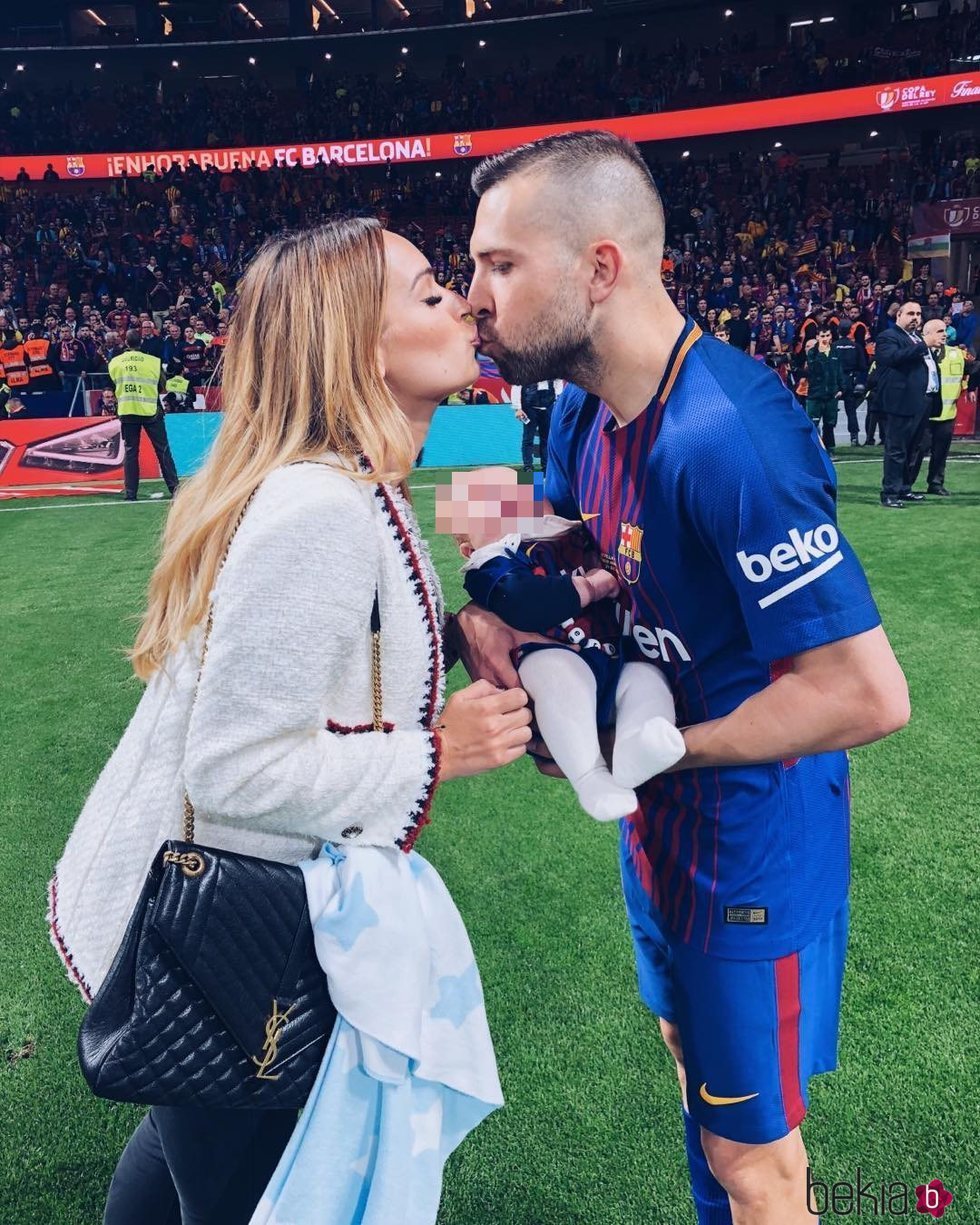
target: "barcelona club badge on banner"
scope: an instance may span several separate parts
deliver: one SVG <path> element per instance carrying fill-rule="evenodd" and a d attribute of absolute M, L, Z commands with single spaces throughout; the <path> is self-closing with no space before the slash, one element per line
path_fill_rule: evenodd
<path fill-rule="evenodd" d="M 625 522 L 621 522 L 617 559 L 619 571 L 625 580 L 631 584 L 636 583 L 639 577 L 642 558 L 641 547 L 643 529 L 635 525 Z"/>

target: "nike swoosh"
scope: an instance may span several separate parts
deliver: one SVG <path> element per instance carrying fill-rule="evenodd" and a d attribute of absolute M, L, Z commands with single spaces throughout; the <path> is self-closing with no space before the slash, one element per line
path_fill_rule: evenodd
<path fill-rule="evenodd" d="M 581 515 L 581 519 L 584 523 L 597 518 L 600 516 L 599 511 L 594 513 L 584 513 Z"/>
<path fill-rule="evenodd" d="M 742 1096 L 732 1097 L 722 1097 L 713 1095 L 708 1092 L 706 1082 L 700 1086 L 700 1097 L 708 1104 L 712 1106 L 722 1106 L 738 1104 L 751 1100 L 759 1096 L 758 1093 Z"/>

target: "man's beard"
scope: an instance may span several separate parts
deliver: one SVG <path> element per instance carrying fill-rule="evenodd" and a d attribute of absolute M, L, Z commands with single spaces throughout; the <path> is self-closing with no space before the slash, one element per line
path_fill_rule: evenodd
<path fill-rule="evenodd" d="M 587 329 L 587 320 L 582 312 L 562 309 L 561 303 L 554 303 L 548 314 L 540 317 L 528 328 L 529 340 L 522 346 L 506 346 L 483 322 L 479 326 L 481 340 L 495 344 L 493 359 L 504 379 L 514 385 L 527 385 L 546 380 L 561 379 L 590 389 L 590 384 L 594 384 L 601 369 L 601 361 Z"/>

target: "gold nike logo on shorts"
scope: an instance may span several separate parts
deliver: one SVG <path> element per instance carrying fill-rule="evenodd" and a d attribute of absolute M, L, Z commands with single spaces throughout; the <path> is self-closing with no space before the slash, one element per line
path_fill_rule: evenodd
<path fill-rule="evenodd" d="M 722 1106 L 738 1104 L 751 1100 L 759 1096 L 758 1092 L 744 1096 L 728 1097 L 718 1096 L 708 1093 L 706 1081 L 700 1088 L 700 1097 L 708 1104 L 712 1106 Z"/>

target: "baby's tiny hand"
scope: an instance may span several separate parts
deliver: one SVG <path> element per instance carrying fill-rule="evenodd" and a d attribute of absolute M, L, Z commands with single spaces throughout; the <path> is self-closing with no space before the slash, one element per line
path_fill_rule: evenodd
<path fill-rule="evenodd" d="M 590 582 L 596 600 L 615 597 L 618 593 L 620 588 L 619 582 L 611 572 L 600 567 L 588 571 L 585 576 Z"/>

